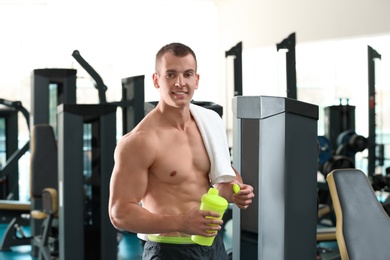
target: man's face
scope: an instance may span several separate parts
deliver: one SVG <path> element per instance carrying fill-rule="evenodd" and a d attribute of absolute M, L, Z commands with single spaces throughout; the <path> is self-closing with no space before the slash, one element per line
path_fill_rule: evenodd
<path fill-rule="evenodd" d="M 160 89 L 160 100 L 171 106 L 177 107 L 181 107 L 188 104 L 192 99 L 194 92 L 198 87 L 199 76 L 196 72 L 196 65 L 193 56 L 189 54 L 183 57 L 177 57 L 170 53 L 166 53 L 161 59 L 157 67 L 157 72 L 153 76 L 153 80 L 155 87 Z"/>

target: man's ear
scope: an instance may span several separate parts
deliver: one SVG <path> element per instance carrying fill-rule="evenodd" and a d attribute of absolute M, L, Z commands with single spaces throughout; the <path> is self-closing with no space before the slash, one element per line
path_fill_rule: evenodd
<path fill-rule="evenodd" d="M 199 83 L 199 78 L 200 78 L 199 74 L 196 74 L 196 81 L 195 88 L 197 91 Z"/>
<path fill-rule="evenodd" d="M 155 88 L 159 88 L 160 87 L 158 83 L 158 78 L 157 73 L 153 73 L 152 77 L 153 83 Z"/>

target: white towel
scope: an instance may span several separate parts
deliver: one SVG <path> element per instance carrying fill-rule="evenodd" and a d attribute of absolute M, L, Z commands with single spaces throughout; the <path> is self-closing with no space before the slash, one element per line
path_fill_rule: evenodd
<path fill-rule="evenodd" d="M 212 184 L 224 182 L 229 182 L 235 179 L 236 176 L 234 170 L 232 169 L 227 139 L 226 131 L 221 118 L 215 111 L 193 104 L 190 104 L 190 111 L 196 122 L 202 137 L 206 149 L 211 163 L 210 172 L 210 176 Z"/>

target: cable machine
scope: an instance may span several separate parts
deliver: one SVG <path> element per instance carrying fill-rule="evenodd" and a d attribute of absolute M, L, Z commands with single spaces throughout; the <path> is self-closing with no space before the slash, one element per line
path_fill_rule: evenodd
<path fill-rule="evenodd" d="M 4 165 L 0 165 L 0 179 L 1 183 L 0 188 L 0 199 L 15 200 L 19 200 L 19 170 L 18 161 L 29 149 L 29 139 L 20 150 L 18 147 L 18 112 L 21 112 L 26 121 L 28 129 L 30 128 L 29 116 L 29 112 L 25 109 L 20 101 L 11 101 L 3 99 L 0 99 L 0 104 L 5 106 L 9 109 L 0 109 L 0 123 L 3 124 L 4 133 L 1 134 L 4 135 L 4 150 L 0 152 L 5 154 L 5 161 Z"/>
<path fill-rule="evenodd" d="M 376 164 L 377 160 L 379 159 L 379 165 L 383 165 L 383 145 L 377 145 L 376 140 L 376 108 L 375 83 L 376 85 L 375 78 L 375 59 L 381 59 L 381 55 L 375 50 L 370 46 L 368 46 L 368 110 L 369 120 L 368 151 L 368 176 L 372 176 L 375 174 Z M 376 154 L 376 148 L 379 147 L 381 151 L 380 159 Z"/>
<path fill-rule="evenodd" d="M 225 57 L 234 56 L 235 56 L 234 61 L 234 96 L 242 96 L 243 92 L 242 68 L 242 42 L 239 42 L 229 50 L 225 52 Z"/>
<path fill-rule="evenodd" d="M 287 49 L 286 58 L 286 64 L 287 96 L 288 98 L 297 99 L 297 92 L 296 71 L 296 58 L 295 54 L 296 38 L 295 33 L 292 33 L 280 43 L 276 44 L 277 50 L 278 51 L 281 49 Z"/>

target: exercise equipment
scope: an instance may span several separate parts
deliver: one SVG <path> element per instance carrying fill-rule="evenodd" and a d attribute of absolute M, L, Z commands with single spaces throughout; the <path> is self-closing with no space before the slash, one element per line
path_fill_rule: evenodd
<path fill-rule="evenodd" d="M 76 104 L 76 75 L 77 71 L 74 69 L 46 68 L 48 69 L 34 69 L 32 75 L 31 98 L 31 125 L 40 124 L 49 124 L 53 126 L 55 133 L 57 133 L 57 106 L 61 104 Z"/>
<path fill-rule="evenodd" d="M 389 217 L 378 200 L 370 182 L 367 177 L 362 171 L 355 169 L 339 169 L 331 172 L 327 178 L 337 218 L 336 229 L 336 235 L 341 257 L 343 260 L 352 259 L 389 259 L 389 254 L 388 246 L 390 242 L 390 221 Z"/>
<path fill-rule="evenodd" d="M 9 223 L 6 228 L 0 244 L 0 251 L 10 251 L 12 246 L 26 245 L 31 243 L 31 237 L 25 235 L 22 227 L 29 225 L 29 219 L 24 217 L 30 213 L 31 206 L 30 203 L 21 203 L 20 201 L 4 200 L 0 200 L 0 211 L 2 218 L 3 222 Z"/>
<path fill-rule="evenodd" d="M 337 140 L 340 134 L 346 131 L 355 131 L 355 106 L 349 105 L 349 101 L 347 98 L 345 101 L 345 105 L 341 104 L 344 102 L 341 98 L 338 105 L 329 106 L 324 108 L 324 136 L 328 138 L 333 149 L 332 153 L 334 154 L 337 149 L 339 145 Z"/>
<path fill-rule="evenodd" d="M 323 146 L 326 138 L 328 143 L 326 144 L 330 149 L 327 150 L 327 155 L 330 155 L 328 159 L 323 158 L 319 163 L 319 169 L 324 176 L 326 177 L 329 172 L 336 169 L 351 168 L 355 168 L 355 157 L 356 153 L 364 151 L 368 146 L 368 140 L 366 137 L 359 135 L 355 132 L 355 106 L 349 105 L 349 100 L 340 99 L 339 105 L 324 107 L 325 121 L 325 134 L 322 140 Z M 325 154 L 320 154 L 320 156 Z"/>
<path fill-rule="evenodd" d="M 23 231 L 22 226 L 27 225 L 29 220 L 22 217 L 30 213 L 31 206 L 30 202 L 19 201 L 19 187 L 18 183 L 19 179 L 19 173 L 18 160 L 29 150 L 30 141 L 28 140 L 21 149 L 18 149 L 18 112 L 21 112 L 25 119 L 29 129 L 29 114 L 20 101 L 11 101 L 3 99 L 0 99 L 0 104 L 1 104 L 9 108 L 5 109 L 0 109 L 0 120 L 2 120 L 4 125 L 4 130 L 5 144 L 4 151 L 6 160 L 4 166 L 1 167 L 0 172 L 0 176 L 2 185 L 0 188 L 2 201 L 0 199 L 0 221 L 3 223 L 9 223 L 2 238 L 0 245 L 0 251 L 10 250 L 11 246 L 27 244 L 29 243 Z"/>
<path fill-rule="evenodd" d="M 58 120 L 59 132 L 58 137 L 59 157 L 59 197 L 60 201 L 59 210 L 59 259 L 117 259 L 117 230 L 112 226 L 108 215 L 109 183 L 112 170 L 114 164 L 113 155 L 116 144 L 116 106 L 108 104 L 87 105 L 73 104 L 63 104 L 58 107 Z M 89 144 L 87 148 L 89 152 L 86 158 L 84 151 L 84 138 Z M 85 169 L 89 170 L 84 174 Z"/>
<path fill-rule="evenodd" d="M 241 174 L 245 182 L 253 186 L 256 194 L 251 206 L 244 211 L 240 211 L 237 207 L 233 207 L 233 259 L 290 259 L 311 260 L 316 258 L 317 196 L 317 154 L 318 150 L 317 139 L 318 106 L 287 98 L 263 96 L 238 96 L 233 99 L 233 111 L 235 115 L 234 128 L 233 163 L 235 167 Z"/>
<path fill-rule="evenodd" d="M 368 116 L 369 114 L 368 124 L 368 173 L 367 171 L 368 176 L 372 176 L 375 174 L 378 158 L 376 154 L 376 149 L 377 145 L 376 138 L 376 99 L 375 86 L 376 82 L 375 80 L 376 76 L 375 71 L 375 60 L 381 59 L 381 55 L 375 50 L 370 46 L 367 47 L 368 61 Z M 383 159 L 378 161 L 383 165 Z"/>
<path fill-rule="evenodd" d="M 145 113 L 144 108 L 145 104 L 144 83 L 145 75 L 140 75 L 122 79 L 122 100 L 119 102 L 114 102 L 114 105 L 116 105 L 122 109 L 122 133 L 123 135 L 131 131 L 144 117 Z"/>
<path fill-rule="evenodd" d="M 130 77 L 122 80 L 122 100 L 118 102 L 107 102 L 105 95 L 107 88 L 99 74 L 85 60 L 77 49 L 72 55 L 90 75 L 96 83 L 99 96 L 99 104 L 105 106 L 93 105 L 76 105 L 73 101 L 65 103 L 58 102 L 55 108 L 56 114 L 58 109 L 58 117 L 62 117 L 61 127 L 58 127 L 59 133 L 59 163 L 60 189 L 59 196 L 64 203 L 59 208 L 59 217 L 61 225 L 59 227 L 59 255 L 60 259 L 68 258 L 73 259 L 100 259 L 115 259 L 117 248 L 116 230 L 112 226 L 108 218 L 108 213 L 104 209 L 108 201 L 108 195 L 109 179 L 112 168 L 108 162 L 112 161 L 113 149 L 105 149 L 116 146 L 116 126 L 115 113 L 117 106 L 123 109 L 123 134 L 129 131 L 144 117 L 144 76 Z M 115 121 L 107 122 L 105 113 L 112 113 Z M 78 208 L 80 214 L 74 214 L 73 208 Z M 95 247 L 103 249 L 97 251 Z M 72 144 L 78 144 L 69 148 Z M 74 143 L 73 137 L 77 139 Z M 74 189 L 81 186 L 81 189 Z"/>
<path fill-rule="evenodd" d="M 318 162 L 319 166 L 321 166 L 332 157 L 333 154 L 332 145 L 327 137 L 323 136 L 318 136 L 317 138 L 319 147 L 319 151 Z"/>
<path fill-rule="evenodd" d="M 49 188 L 54 190 L 58 190 L 57 163 L 57 146 L 52 126 L 45 124 L 38 124 L 32 127 L 30 155 L 30 180 L 31 184 L 30 188 L 31 200 L 31 204 L 24 208 L 25 212 L 21 213 L 10 221 L 4 234 L 0 249 L 3 250 L 8 250 L 13 246 L 33 244 L 31 255 L 38 256 L 39 251 L 42 251 L 40 240 L 41 236 L 41 227 L 43 220 L 48 216 L 42 212 L 43 190 Z M 26 236 L 22 231 L 22 226 L 32 225 L 32 222 L 36 227 L 36 232 L 30 236 Z"/>
<path fill-rule="evenodd" d="M 109 102 L 109 104 L 120 107 L 122 110 L 122 135 L 130 131 L 141 121 L 144 116 L 144 75 L 140 75 L 138 76 L 130 77 L 122 79 L 122 100 L 117 102 Z M 74 49 L 72 55 L 87 72 L 92 78 L 95 82 L 95 86 L 98 91 L 99 99 L 99 104 L 107 104 L 106 93 L 107 89 L 108 89 L 100 75 L 96 71 L 81 55 L 80 51 Z"/>
<path fill-rule="evenodd" d="M 296 60 L 295 53 L 296 37 L 295 33 L 293 33 L 276 45 L 278 51 L 281 49 L 287 49 L 286 58 L 286 73 L 287 93 L 287 97 L 293 99 L 297 99 L 297 93 L 296 72 Z"/>
<path fill-rule="evenodd" d="M 42 192 L 42 211 L 36 212 L 35 210 L 31 213 L 33 218 L 38 218 L 43 219 L 42 228 L 41 234 L 36 236 L 32 238 L 32 245 L 38 247 L 38 259 L 50 260 L 58 256 L 58 220 L 56 224 L 54 221 L 58 219 L 58 196 L 57 190 L 52 188 L 45 188 Z"/>
<path fill-rule="evenodd" d="M 76 104 L 76 76 L 77 72 L 75 69 L 57 68 L 46 68 L 44 69 L 36 69 L 32 71 L 31 94 L 31 123 L 30 121 L 32 127 L 39 124 L 48 124 L 52 126 L 56 138 L 58 134 L 58 124 L 57 107 L 62 104 Z M 42 220 L 31 218 L 31 233 L 32 237 L 40 235 L 41 231 Z M 40 201 L 36 203 L 32 200 L 31 210 L 41 210 L 42 206 Z M 37 256 L 37 247 L 33 246 L 31 254 L 33 257 Z M 48 162 L 44 162 L 37 167 L 46 167 Z M 39 194 L 43 191 L 41 189 L 35 194 Z"/>
<path fill-rule="evenodd" d="M 242 73 L 242 42 L 239 42 L 229 50 L 225 52 L 225 57 L 234 56 L 235 56 L 234 61 L 234 96 L 241 96 L 243 93 L 243 89 L 242 84 L 243 86 Z"/>
<path fill-rule="evenodd" d="M 31 238 L 32 246 L 32 250 L 31 255 L 47 260 L 53 255 L 58 255 L 58 225 L 53 225 L 53 219 L 57 217 L 58 199 L 56 194 L 58 190 L 58 151 L 57 144 L 53 127 L 48 124 L 35 124 L 32 130 L 31 146 L 30 150 L 31 154 L 30 161 L 31 203 L 33 206 L 31 212 L 31 220 L 37 228 Z M 50 250 L 48 245 L 49 237 L 54 248 Z"/>
<path fill-rule="evenodd" d="M 19 173 L 18 160 L 29 150 L 29 139 L 20 150 L 18 147 L 18 134 L 19 130 L 18 123 L 18 111 L 22 114 L 26 121 L 27 127 L 29 130 L 30 126 L 29 113 L 20 101 L 11 101 L 4 99 L 0 99 L 0 104 L 9 108 L 7 109 L 0 109 L 0 120 L 4 123 L 5 151 L 5 163 L 2 167 L 0 163 L 0 178 L 1 182 L 0 189 L 0 199 L 17 200 L 19 199 Z"/>
<path fill-rule="evenodd" d="M 98 136 L 97 131 L 105 128 L 97 127 L 95 121 L 101 121 L 96 119 L 97 115 L 86 107 L 88 116 L 83 114 L 82 130 L 86 133 L 80 138 L 85 141 L 79 151 L 85 155 L 86 160 L 68 162 L 76 168 L 83 168 L 78 177 L 84 180 L 82 194 L 78 198 L 85 207 L 85 219 L 81 220 L 84 225 L 80 232 L 75 229 L 71 236 L 84 238 L 80 245 L 84 247 L 83 253 L 87 256 L 97 260 L 101 253 L 103 259 L 112 259 L 112 252 L 117 251 L 117 239 L 115 230 L 115 237 L 110 236 L 107 225 L 113 230 L 112 225 L 104 215 L 105 211 L 96 210 L 104 207 L 108 199 L 108 179 L 101 183 L 100 174 L 96 167 L 101 168 L 108 161 L 100 162 L 99 151 L 102 142 L 107 146 L 115 146 L 116 131 L 105 140 L 105 135 Z M 31 120 L 33 127 L 42 124 L 51 124 L 56 136 L 59 128 L 57 110 L 62 105 L 76 105 L 76 69 L 35 69 L 32 76 L 32 102 Z M 98 113 L 114 112 L 118 106 L 123 109 L 123 134 L 129 131 L 144 117 L 144 76 L 139 76 L 122 79 L 122 101 L 107 103 L 105 97 L 106 88 L 101 87 L 104 83 L 98 74 L 90 67 L 88 71 L 98 83 L 99 97 L 99 102 L 108 106 L 98 110 Z M 55 247 L 53 241 L 54 237 L 48 237 L 49 228 L 52 222 L 56 222 L 56 214 L 54 204 L 48 203 L 53 207 L 45 207 L 47 216 L 43 222 L 31 217 L 31 237 L 23 237 L 23 242 L 17 232 L 20 232 L 19 226 L 23 220 L 25 225 L 30 220 L 20 219 L 14 220 L 10 218 L 5 221 L 13 222 L 9 224 L 10 230 L 6 232 L 7 247 L 18 244 L 19 245 L 32 243 L 33 247 L 31 256 L 48 255 L 47 251 L 48 247 Z M 24 211 L 16 214 L 37 212 L 42 209 L 42 203 L 33 203 L 25 206 Z M 103 243 L 109 247 L 110 243 L 101 238 L 108 234 L 107 238 L 115 242 L 115 249 L 110 248 L 95 251 L 95 246 Z M 55 161 L 49 160 L 41 163 L 38 168 L 47 168 L 49 164 Z M 84 113 L 86 109 L 77 107 L 76 112 L 69 108 L 74 113 Z M 105 177 L 113 169 L 106 165 Z M 112 160 L 113 151 L 108 148 L 107 152 Z M 70 194 L 75 191 L 68 187 L 65 192 Z M 112 129 L 116 129 L 115 121 L 110 123 Z M 63 148 L 59 146 L 59 154 L 64 155 Z M 57 178 L 57 165 L 52 171 Z M 67 234 L 66 239 L 67 243 L 73 239 Z M 66 193 L 59 193 L 59 196 L 68 197 Z M 88 155 L 95 156 L 94 158 L 88 161 Z M 72 124 L 63 129 L 72 129 Z M 39 179 L 32 178 L 32 182 L 39 181 Z M 42 233 L 42 223 L 46 230 Z M 57 150 L 50 155 L 56 156 Z M 48 144 L 44 141 L 40 141 L 44 145 Z M 64 156 L 68 158 L 76 154 Z M 48 192 L 45 188 L 45 194 L 52 194 Z M 68 248 L 63 242 L 62 247 Z M 69 209 L 66 214 L 71 214 Z M 69 174 L 75 174 L 70 170 Z M 26 144 L 27 150 L 30 146 Z M 51 240 L 49 245 L 47 239 Z M 100 190 L 100 185 L 104 186 Z M 86 63 L 84 59 L 84 68 Z M 68 226 L 70 222 L 66 221 Z"/>
<path fill-rule="evenodd" d="M 107 91 L 107 87 L 100 76 L 84 58 L 83 58 L 78 50 L 74 50 L 72 54 L 72 55 L 79 63 L 90 75 L 94 80 L 95 80 L 96 84 L 95 86 L 98 91 L 99 101 L 100 104 L 104 104 L 107 103 L 105 92 Z"/>
<path fill-rule="evenodd" d="M 335 153 L 337 155 L 343 155 L 353 159 L 354 160 L 355 159 L 355 155 L 357 152 L 361 152 L 365 150 L 368 146 L 368 142 L 367 138 L 357 134 L 355 131 L 350 129 L 340 133 L 337 139 L 337 145 L 338 143 L 337 149 Z"/>

